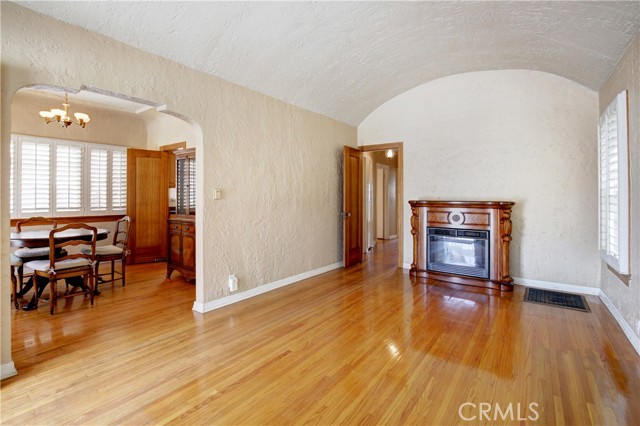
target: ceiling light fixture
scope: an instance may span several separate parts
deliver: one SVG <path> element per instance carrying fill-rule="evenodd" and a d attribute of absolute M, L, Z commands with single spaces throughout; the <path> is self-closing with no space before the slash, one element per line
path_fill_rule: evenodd
<path fill-rule="evenodd" d="M 49 111 L 40 111 L 39 115 L 44 118 L 44 119 L 47 124 L 54 120 L 60 123 L 61 127 L 69 127 L 73 123 L 72 119 L 68 116 L 68 108 L 70 105 L 68 102 L 68 95 L 69 94 L 65 93 L 65 101 L 63 104 L 65 110 L 57 109 L 52 109 Z M 76 119 L 75 123 L 80 126 L 84 128 L 86 124 L 91 120 L 88 114 L 77 112 L 73 115 Z"/>
<path fill-rule="evenodd" d="M 385 156 L 390 159 L 394 157 L 395 154 L 393 149 L 389 149 L 385 152 Z"/>

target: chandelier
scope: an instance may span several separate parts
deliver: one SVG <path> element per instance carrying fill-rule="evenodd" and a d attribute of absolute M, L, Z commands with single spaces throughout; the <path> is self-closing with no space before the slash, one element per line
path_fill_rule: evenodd
<path fill-rule="evenodd" d="M 54 120 L 59 123 L 63 127 L 69 127 L 73 123 L 72 119 L 68 116 L 68 108 L 70 105 L 68 102 L 68 95 L 69 94 L 65 93 L 65 101 L 63 104 L 65 110 L 57 109 L 52 109 L 49 111 L 40 111 L 39 115 L 44 118 L 44 119 L 47 124 Z M 80 126 L 84 128 L 86 124 L 90 121 L 89 115 L 79 112 L 75 112 L 74 116 L 76 120 L 75 123 Z"/>

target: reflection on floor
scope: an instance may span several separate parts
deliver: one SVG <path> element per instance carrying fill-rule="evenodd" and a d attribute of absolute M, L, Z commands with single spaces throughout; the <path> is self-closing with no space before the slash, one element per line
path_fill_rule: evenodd
<path fill-rule="evenodd" d="M 632 424 L 640 418 L 640 359 L 608 311 L 596 297 L 586 297 L 593 311 L 586 313 L 523 302 L 523 288 L 504 294 L 466 287 L 459 288 L 412 279 L 405 270 L 396 269 L 396 241 L 378 243 L 373 255 L 361 264 L 347 270 L 339 269 L 204 315 L 192 312 L 195 288 L 178 277 L 167 281 L 163 264 L 136 265 L 127 269 L 127 287 L 105 285 L 94 306 L 76 297 L 51 317 L 45 305 L 35 312 L 12 312 L 13 358 L 20 375 L 2 382 L 2 424 L 118 423 L 123 424 L 353 424 Z"/>

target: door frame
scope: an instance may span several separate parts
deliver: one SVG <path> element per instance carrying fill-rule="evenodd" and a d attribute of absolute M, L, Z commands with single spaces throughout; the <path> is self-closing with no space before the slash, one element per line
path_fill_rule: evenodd
<path fill-rule="evenodd" d="M 389 149 L 397 149 L 398 162 L 396 182 L 397 187 L 396 202 L 396 217 L 398 241 L 398 255 L 397 264 L 399 268 L 403 268 L 403 262 L 404 222 L 403 218 L 404 196 L 404 181 L 403 158 L 403 142 L 395 142 L 391 143 L 370 145 L 363 145 L 358 148 L 363 152 L 380 151 L 385 151 Z"/>
<path fill-rule="evenodd" d="M 363 247 L 364 242 L 363 233 L 365 217 L 363 211 L 364 170 L 363 153 L 359 148 L 345 145 L 343 149 L 343 204 L 342 208 L 343 236 L 343 266 L 346 268 L 362 262 L 364 258 Z M 357 180 L 356 185 L 353 185 L 353 177 Z M 351 159 L 357 159 L 356 163 L 352 164 Z M 355 237 L 351 234 L 355 231 Z M 355 194 L 353 190 L 355 187 Z"/>

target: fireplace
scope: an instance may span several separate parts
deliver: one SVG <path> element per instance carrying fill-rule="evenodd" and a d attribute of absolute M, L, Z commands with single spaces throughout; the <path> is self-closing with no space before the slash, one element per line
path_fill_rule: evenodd
<path fill-rule="evenodd" d="M 489 231 L 481 231 L 447 228 L 428 227 L 427 258 L 427 270 L 437 272 L 488 279 L 489 275 Z"/>
<path fill-rule="evenodd" d="M 477 286 L 504 291 L 513 291 L 513 281 L 509 272 L 509 248 L 511 240 L 511 210 L 514 203 L 507 201 L 452 201 L 430 200 L 411 200 L 411 233 L 413 237 L 413 261 L 411 265 L 410 275 L 417 278 L 425 278 L 427 283 L 436 281 L 454 284 Z"/>

